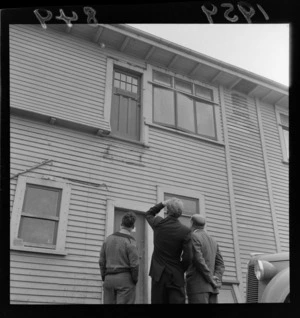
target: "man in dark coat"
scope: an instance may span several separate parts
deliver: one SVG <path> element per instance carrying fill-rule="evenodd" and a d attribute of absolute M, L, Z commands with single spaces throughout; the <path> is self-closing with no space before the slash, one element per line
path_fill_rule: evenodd
<path fill-rule="evenodd" d="M 152 278 L 151 303 L 185 303 L 184 277 L 184 273 L 188 267 L 190 258 L 189 253 L 190 229 L 181 223 L 178 219 L 181 215 L 183 210 L 183 205 L 182 201 L 176 198 L 171 198 L 152 207 L 145 215 L 147 221 L 154 231 L 154 247 L 149 274 Z M 167 208 L 167 217 L 163 218 L 155 215 L 166 206 Z"/>
<path fill-rule="evenodd" d="M 191 243 L 190 248 L 192 251 L 192 261 L 187 271 L 186 276 L 187 283 L 186 288 L 189 303 L 217 303 L 217 296 L 219 292 L 219 288 L 221 287 L 222 277 L 225 269 L 224 262 L 217 243 L 215 239 L 210 236 L 204 229 L 205 225 L 205 218 L 196 214 L 191 217 Z"/>

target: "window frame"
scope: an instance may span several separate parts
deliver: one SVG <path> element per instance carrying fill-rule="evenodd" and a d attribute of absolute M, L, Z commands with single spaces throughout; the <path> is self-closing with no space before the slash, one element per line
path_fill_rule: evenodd
<path fill-rule="evenodd" d="M 289 151 L 286 146 L 284 135 L 284 130 L 287 130 L 289 133 L 289 126 L 287 126 L 281 123 L 281 120 L 280 115 L 285 115 L 289 117 L 289 113 L 287 109 L 284 108 L 277 105 L 275 105 L 275 109 L 277 125 L 278 129 L 279 137 L 281 146 L 282 156 L 283 162 L 288 163 L 289 163 L 289 155 L 288 151 Z"/>
<path fill-rule="evenodd" d="M 200 214 L 204 217 L 206 217 L 205 206 L 205 196 L 201 192 L 189 189 L 182 188 L 169 186 L 165 185 L 158 185 L 157 188 L 157 201 L 158 203 L 164 201 L 164 197 L 165 193 L 174 195 L 176 198 L 176 195 L 190 198 L 197 199 L 199 202 L 199 214 Z M 164 207 L 159 213 L 160 216 L 164 218 L 165 217 L 164 213 L 165 209 Z"/>
<path fill-rule="evenodd" d="M 70 184 L 64 182 L 32 177 L 19 176 L 17 182 L 15 197 L 11 217 L 10 248 L 13 250 L 18 250 L 41 253 L 66 255 L 67 253 L 65 247 L 68 216 L 70 199 L 71 189 Z M 30 243 L 23 242 L 18 236 L 22 213 L 23 205 L 25 198 L 27 184 L 31 184 L 37 186 L 59 189 L 61 190 L 59 217 L 56 235 L 56 244 L 51 246 L 52 247 L 44 245 L 46 244 Z"/>
<path fill-rule="evenodd" d="M 120 56 L 116 57 L 112 56 L 107 58 L 106 69 L 106 83 L 105 88 L 104 111 L 104 117 L 110 124 L 111 116 L 112 102 L 112 98 L 114 79 L 114 73 L 115 69 L 121 69 L 130 73 L 134 73 L 140 77 L 140 136 L 139 140 L 133 140 L 119 136 L 114 135 L 112 132 L 106 137 L 146 147 L 149 147 L 148 143 L 149 139 L 149 130 L 148 126 L 144 124 L 146 116 L 148 117 L 146 104 L 149 99 L 150 86 L 148 82 L 150 73 L 149 66 L 140 65 L 132 63 L 128 63 L 128 61 L 123 60 Z"/>
<path fill-rule="evenodd" d="M 126 68 L 118 66 L 119 65 L 114 65 L 113 70 L 112 95 L 118 95 L 134 100 L 136 103 L 136 107 L 139 108 L 139 117 L 136 124 L 137 132 L 136 130 L 135 138 L 131 138 L 130 136 L 126 135 L 127 136 L 122 136 L 119 131 L 113 131 L 112 118 L 110 118 L 111 132 L 112 137 L 121 138 L 125 140 L 139 142 L 141 139 L 141 123 L 142 119 L 141 106 L 142 105 L 141 100 L 141 94 L 142 74 L 136 72 Z M 129 76 L 133 78 L 136 78 L 137 82 L 137 93 L 129 92 L 126 88 L 124 89 L 120 87 L 115 87 L 115 76 L 116 72 L 121 74 L 120 84 L 122 81 L 122 75 Z M 132 125 L 132 122 L 126 121 L 126 126 Z M 111 106 L 111 111 L 113 107 L 113 97 L 112 99 Z"/>
<path fill-rule="evenodd" d="M 214 141 L 218 141 L 220 138 L 218 128 L 219 123 L 216 112 L 216 106 L 220 106 L 217 100 L 217 90 L 213 87 L 197 81 L 185 78 L 181 76 L 172 74 L 163 70 L 158 70 L 153 67 L 151 76 L 152 94 L 152 123 L 161 126 L 173 129 L 177 131 L 181 131 L 189 134 L 193 136 L 197 136 L 208 139 Z M 172 91 L 174 95 L 174 114 L 175 116 L 174 125 L 159 122 L 154 119 L 154 102 L 155 96 L 154 91 L 154 87 L 160 88 Z M 193 109 L 195 130 L 193 133 L 192 131 L 178 126 L 178 116 L 177 95 L 181 94 L 191 99 L 193 104 Z M 212 106 L 214 128 L 214 136 L 205 135 L 205 134 L 198 133 L 197 116 L 197 109 L 196 102 L 204 103 Z M 171 85 L 164 84 L 161 82 L 156 82 L 154 76 L 154 72 L 163 74 L 171 77 Z M 211 99 L 203 97 L 196 95 L 196 85 L 205 88 L 210 89 L 212 93 L 211 95 Z M 176 80 L 187 82 L 191 84 L 193 92 L 189 93 L 176 87 Z"/>

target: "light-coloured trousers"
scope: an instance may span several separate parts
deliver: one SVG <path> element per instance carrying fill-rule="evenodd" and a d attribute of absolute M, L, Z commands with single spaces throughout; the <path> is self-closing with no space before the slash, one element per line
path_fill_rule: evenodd
<path fill-rule="evenodd" d="M 134 304 L 136 296 L 136 285 L 133 283 L 130 272 L 124 272 L 122 273 L 114 274 L 110 274 L 105 276 L 105 280 L 103 285 L 104 293 L 104 304 Z"/>

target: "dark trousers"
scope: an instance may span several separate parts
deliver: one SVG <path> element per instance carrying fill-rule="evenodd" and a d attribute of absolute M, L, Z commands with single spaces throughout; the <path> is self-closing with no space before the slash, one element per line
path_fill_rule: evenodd
<path fill-rule="evenodd" d="M 185 291 L 183 286 L 181 287 L 174 284 L 172 280 L 172 274 L 168 273 L 164 271 L 161 276 L 160 280 L 157 282 L 152 279 L 151 299 L 151 303 L 154 304 L 184 304 L 185 302 Z"/>
<path fill-rule="evenodd" d="M 218 302 L 217 298 L 218 294 L 211 293 L 207 292 L 208 293 L 200 293 L 192 294 L 188 294 L 188 303 L 191 304 L 196 304 L 207 303 L 205 304 L 212 303 L 218 303 Z"/>
<path fill-rule="evenodd" d="M 123 272 L 125 273 L 111 274 L 105 276 L 105 280 L 103 285 L 104 295 L 104 304 L 134 304 L 136 295 L 136 286 L 133 282 L 131 277 L 131 273 L 127 272 Z"/>

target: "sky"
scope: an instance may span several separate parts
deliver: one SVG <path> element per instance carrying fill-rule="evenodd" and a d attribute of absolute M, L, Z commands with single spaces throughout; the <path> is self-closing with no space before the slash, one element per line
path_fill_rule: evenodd
<path fill-rule="evenodd" d="M 289 34 L 289 24 L 127 24 L 156 36 L 178 44 L 190 49 L 249 71 L 275 81 L 284 85 L 289 86 L 289 71 L 290 67 L 289 62 L 289 47 L 290 43 Z"/>

